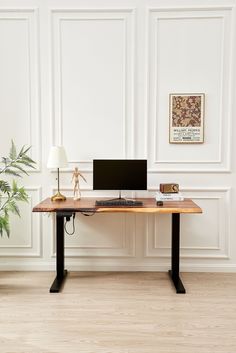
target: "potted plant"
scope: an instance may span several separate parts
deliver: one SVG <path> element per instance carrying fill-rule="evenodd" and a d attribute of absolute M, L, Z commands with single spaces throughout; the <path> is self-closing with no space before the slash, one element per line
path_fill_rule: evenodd
<path fill-rule="evenodd" d="M 18 205 L 18 201 L 28 201 L 28 196 L 24 188 L 18 186 L 14 178 L 11 185 L 3 176 L 10 175 L 16 177 L 20 177 L 24 174 L 29 175 L 25 169 L 26 167 L 33 168 L 35 163 L 28 155 L 28 151 L 32 148 L 23 146 L 18 154 L 16 147 L 12 140 L 11 145 L 10 152 L 8 157 L 2 157 L 0 164 L 0 235 L 2 236 L 4 232 L 6 233 L 9 238 L 10 233 L 9 214 L 12 213 L 20 216 L 20 213 Z"/>

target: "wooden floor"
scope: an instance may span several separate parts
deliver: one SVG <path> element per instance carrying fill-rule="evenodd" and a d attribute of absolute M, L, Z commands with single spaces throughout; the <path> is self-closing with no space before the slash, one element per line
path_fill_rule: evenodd
<path fill-rule="evenodd" d="M 88 353 L 129 353 L 231 353 L 236 353 L 236 274 L 183 273 L 182 277 L 187 291 L 186 295 L 176 294 L 170 283 L 167 273 L 74 273 L 70 273 L 62 293 L 56 294 L 51 294 L 47 291 L 54 277 L 54 273 L 46 272 L 0 272 L 0 353 Z"/>

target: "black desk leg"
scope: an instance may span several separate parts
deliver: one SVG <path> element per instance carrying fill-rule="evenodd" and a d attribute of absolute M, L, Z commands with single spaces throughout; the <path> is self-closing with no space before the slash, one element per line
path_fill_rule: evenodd
<path fill-rule="evenodd" d="M 51 294 L 52 293 L 56 293 L 60 292 L 61 289 L 66 276 L 67 276 L 67 270 L 64 269 L 64 217 L 66 216 L 70 217 L 72 215 L 70 214 L 66 214 L 61 212 L 57 212 L 56 215 L 56 277 L 50 289 Z"/>
<path fill-rule="evenodd" d="M 171 253 L 172 251 L 171 262 L 171 269 L 169 272 L 169 274 L 171 278 L 176 289 L 176 293 L 184 293 L 186 292 L 182 282 L 179 276 L 179 269 L 180 239 L 180 214 L 178 213 L 173 213 L 172 216 L 172 246 Z"/>

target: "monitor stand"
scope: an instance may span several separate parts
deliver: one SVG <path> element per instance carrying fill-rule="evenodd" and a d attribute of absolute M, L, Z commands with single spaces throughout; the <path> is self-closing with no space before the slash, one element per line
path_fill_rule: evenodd
<path fill-rule="evenodd" d="M 122 198 L 121 195 L 121 190 L 119 190 L 119 198 L 117 199 L 124 199 L 126 198 Z"/>
<path fill-rule="evenodd" d="M 121 190 L 119 190 L 119 197 L 117 198 L 108 199 L 111 201 L 122 200 L 128 200 L 125 198 L 121 197 Z"/>
<path fill-rule="evenodd" d="M 95 205 L 98 206 L 138 206 L 138 207 L 143 205 L 143 202 L 138 200 L 134 199 L 125 198 L 121 197 L 121 191 L 119 191 L 119 196 L 120 197 L 116 198 L 101 200 L 96 200 L 96 201 Z"/>

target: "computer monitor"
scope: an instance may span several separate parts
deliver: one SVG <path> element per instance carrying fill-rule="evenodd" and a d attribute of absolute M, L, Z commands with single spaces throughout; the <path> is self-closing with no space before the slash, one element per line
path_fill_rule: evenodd
<path fill-rule="evenodd" d="M 121 159 L 117 160 L 103 159 L 97 159 L 93 161 L 93 189 L 96 190 L 147 190 L 147 160 L 135 159 Z"/>

